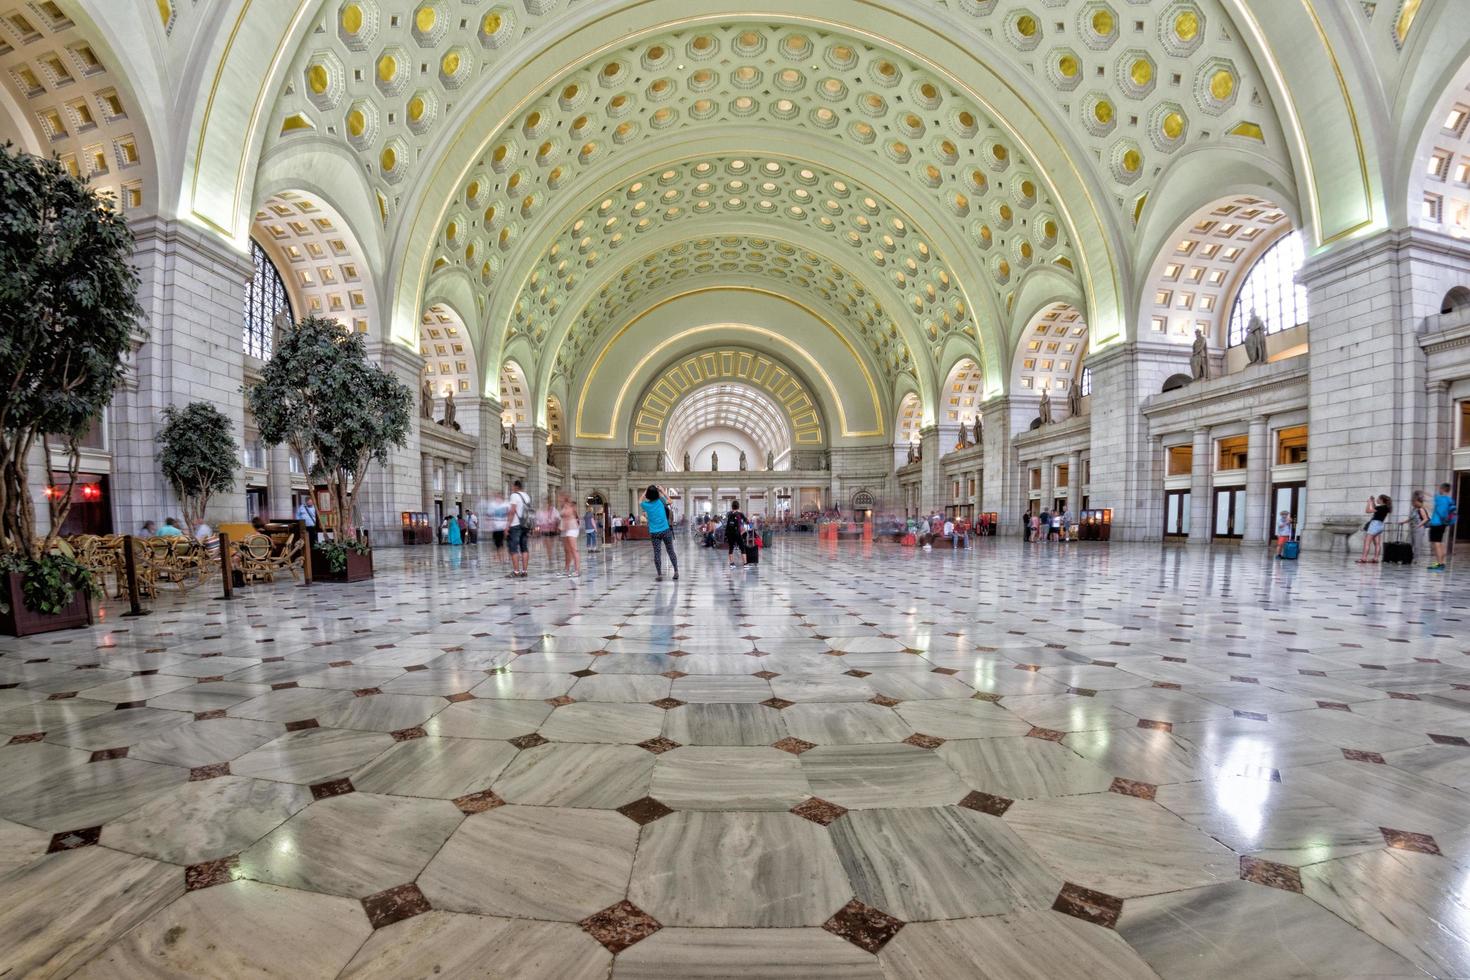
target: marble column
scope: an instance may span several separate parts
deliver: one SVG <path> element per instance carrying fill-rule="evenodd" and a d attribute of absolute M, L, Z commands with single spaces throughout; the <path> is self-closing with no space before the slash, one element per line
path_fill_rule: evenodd
<path fill-rule="evenodd" d="M 1434 381 L 1426 385 L 1426 418 L 1425 461 L 1423 486 L 1412 489 L 1422 489 L 1432 500 L 1439 484 L 1450 479 L 1454 423 L 1449 396 L 1449 383 L 1445 381 Z"/>
<path fill-rule="evenodd" d="M 529 460 L 526 490 L 531 496 L 535 506 L 541 507 L 549 490 L 548 481 L 546 444 L 549 433 L 546 428 L 538 426 L 532 428 L 528 443 L 522 447 L 522 451 L 528 454 Z"/>
<path fill-rule="evenodd" d="M 270 518 L 277 520 L 288 520 L 294 518 L 294 509 L 292 505 L 292 475 L 290 469 L 291 450 L 284 444 L 267 448 L 267 508 Z"/>
<path fill-rule="evenodd" d="M 1269 437 L 1269 418 L 1263 414 L 1251 418 L 1249 423 L 1245 511 L 1245 524 L 1241 540 L 1244 546 L 1264 546 L 1267 542 L 1267 534 L 1272 522 L 1270 491 L 1271 447 Z"/>
<path fill-rule="evenodd" d="M 1193 431 L 1190 513 L 1190 530 L 1188 538 L 1190 544 L 1207 544 L 1211 541 L 1213 527 L 1212 518 L 1211 478 L 1212 469 L 1211 452 L 1213 447 L 1209 427 L 1201 427 Z"/>
<path fill-rule="evenodd" d="M 1071 512 L 1074 521 L 1079 519 L 1080 515 L 1082 495 L 1082 459 L 1080 451 L 1075 451 L 1068 454 L 1068 488 L 1067 509 Z"/>
<path fill-rule="evenodd" d="M 178 501 L 158 465 L 156 436 L 161 427 L 161 408 L 205 401 L 224 412 L 236 443 L 243 444 L 245 411 L 242 313 L 246 286 L 253 274 L 253 262 L 232 243 L 190 224 L 149 216 L 129 222 L 136 239 L 133 261 L 140 275 L 139 302 L 143 309 L 143 335 L 130 362 L 127 381 L 118 390 L 110 410 L 112 469 L 110 484 L 115 528 L 134 532 L 145 520 L 161 521 L 164 516 L 182 512 Z M 214 523 L 245 520 L 244 480 L 238 477 L 232 490 L 212 497 L 208 516 Z M 50 481 L 43 465 L 31 472 L 38 489 Z M 38 507 L 38 522 L 46 524 L 44 504 Z"/>
<path fill-rule="evenodd" d="M 1043 457 L 1039 462 L 1041 472 L 1040 509 L 1047 512 L 1052 510 L 1055 493 L 1055 471 L 1053 461 L 1050 457 Z"/>
<path fill-rule="evenodd" d="M 922 489 L 919 510 L 926 515 L 935 510 L 943 511 L 944 495 L 942 464 L 942 451 L 939 426 L 929 425 L 920 429 L 920 444 L 922 453 L 921 468 Z"/>
<path fill-rule="evenodd" d="M 363 499 L 354 502 L 361 525 L 370 530 L 374 546 L 401 545 L 401 512 L 419 510 L 424 498 L 423 467 L 418 426 L 411 420 L 406 445 L 391 449 L 386 463 L 372 462 L 363 489 Z M 417 350 L 404 344 L 373 341 L 368 344 L 369 357 L 395 376 L 413 392 L 419 391 L 423 359 Z M 432 495 L 432 485 L 427 492 Z"/>
<path fill-rule="evenodd" d="M 427 454 L 421 454 L 421 510 L 432 518 L 434 514 L 434 488 L 433 484 L 434 472 L 434 458 Z"/>
<path fill-rule="evenodd" d="M 1167 467 L 1163 435 L 1150 435 L 1147 454 L 1145 461 L 1146 471 L 1145 475 L 1146 485 L 1139 498 L 1139 502 L 1143 509 L 1140 515 L 1139 527 L 1152 529 L 1153 535 L 1162 536 L 1165 519 L 1165 498 L 1164 483 Z"/>
<path fill-rule="evenodd" d="M 1087 362 L 1093 374 L 1089 416 L 1092 469 L 1091 502 L 1096 509 L 1113 508 L 1112 540 L 1158 540 L 1163 522 L 1150 520 L 1151 502 L 1162 494 L 1159 484 L 1149 483 L 1145 458 L 1149 450 L 1147 421 L 1141 411 L 1144 400 L 1160 392 L 1169 375 L 1188 371 L 1189 348 L 1167 343 L 1127 342 L 1088 352 Z"/>
<path fill-rule="evenodd" d="M 474 509 L 477 514 L 487 514 L 490 497 L 502 491 L 504 479 L 501 456 L 500 427 L 501 406 L 498 400 L 487 396 L 479 398 L 475 406 L 476 428 L 478 442 L 470 463 L 467 489 L 473 492 Z"/>
<path fill-rule="evenodd" d="M 1025 467 L 1019 461 L 1012 438 L 1015 433 L 1022 431 L 1036 415 L 1035 401 L 1007 397 L 992 399 L 982 405 L 982 440 L 984 448 L 980 486 L 980 510 L 998 513 L 999 533 L 1019 536 L 1019 519 L 1027 504 L 1029 489 Z"/>

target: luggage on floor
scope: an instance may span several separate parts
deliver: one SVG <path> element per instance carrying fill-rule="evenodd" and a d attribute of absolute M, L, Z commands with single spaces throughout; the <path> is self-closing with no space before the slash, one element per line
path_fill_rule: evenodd
<path fill-rule="evenodd" d="M 759 563 L 760 551 L 759 535 L 753 531 L 748 531 L 743 535 L 742 548 L 747 564 L 754 565 Z"/>
<path fill-rule="evenodd" d="M 1395 531 L 1392 540 L 1385 540 L 1382 545 L 1382 562 L 1386 564 L 1412 564 L 1414 560 L 1414 549 L 1412 540 L 1404 530 Z"/>
<path fill-rule="evenodd" d="M 1294 539 L 1285 543 L 1282 548 L 1281 557 L 1287 560 L 1297 560 L 1299 556 L 1299 542 Z"/>
<path fill-rule="evenodd" d="M 915 547 L 917 543 L 916 536 L 912 533 L 905 533 L 902 538 L 902 545 L 908 547 Z"/>

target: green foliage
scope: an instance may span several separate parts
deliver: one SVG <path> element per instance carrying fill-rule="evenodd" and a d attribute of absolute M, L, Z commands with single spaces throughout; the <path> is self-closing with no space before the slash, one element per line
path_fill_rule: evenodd
<path fill-rule="evenodd" d="M 356 538 L 350 538 L 340 543 L 333 541 L 320 541 L 316 549 L 326 560 L 328 570 L 333 574 L 341 574 L 346 570 L 349 552 L 359 555 L 367 555 L 371 549 L 363 540 Z"/>
<path fill-rule="evenodd" d="M 42 541 L 36 538 L 34 509 L 28 488 L 26 458 L 39 437 L 58 436 L 71 453 L 73 479 L 78 459 L 77 441 L 110 401 L 124 370 L 123 361 L 144 314 L 136 300 L 139 279 L 130 262 L 135 241 L 124 219 L 83 182 L 71 176 L 57 160 L 30 156 L 7 145 L 0 149 L 0 308 L 5 314 L 0 333 L 0 551 L 24 553 L 34 563 L 51 550 L 70 505 L 70 489 L 51 501 L 51 531 Z"/>
<path fill-rule="evenodd" d="M 360 490 L 371 462 L 386 463 L 393 447 L 406 445 L 412 413 L 413 393 L 405 384 L 367 359 L 363 337 L 326 318 L 310 316 L 287 328 L 276 341 L 273 357 L 265 364 L 260 382 L 248 388 L 247 397 L 263 441 L 270 445 L 287 443 L 315 481 L 325 483 L 331 493 L 343 539 L 355 539 L 355 528 L 347 496 L 360 501 Z"/>
<path fill-rule="evenodd" d="M 164 425 L 156 438 L 161 445 L 158 460 L 162 470 L 182 502 L 189 529 L 194 528 L 204 519 L 210 496 L 233 489 L 239 458 L 239 447 L 233 436 L 230 420 L 213 405 L 205 402 L 193 402 L 180 409 L 171 405 L 163 409 Z"/>
<path fill-rule="evenodd" d="M 76 561 L 71 555 L 58 552 L 43 554 L 38 560 L 19 553 L 11 552 L 0 555 L 0 574 L 16 572 L 21 574 L 23 600 L 27 609 L 38 614 L 54 614 L 65 610 L 73 601 L 78 590 L 84 590 L 95 599 L 101 599 L 102 589 L 94 574 Z M 5 600 L 0 598 L 0 607 L 9 612 Z"/>

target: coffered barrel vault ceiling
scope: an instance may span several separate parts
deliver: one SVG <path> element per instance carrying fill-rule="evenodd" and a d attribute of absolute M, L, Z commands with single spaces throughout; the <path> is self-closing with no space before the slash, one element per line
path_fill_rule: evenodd
<path fill-rule="evenodd" d="M 367 274 L 348 317 L 380 338 L 417 347 L 428 308 L 446 302 L 462 318 L 473 389 L 493 394 L 502 362 L 513 355 L 524 368 L 537 424 L 551 392 L 570 405 L 582 361 L 604 333 L 676 292 L 726 276 L 793 294 L 844 329 L 883 385 L 890 408 L 910 389 L 920 394 L 924 420 L 937 421 L 946 375 L 962 357 L 977 365 L 981 399 L 1010 390 L 1026 330 L 1051 303 L 1072 302 L 1093 353 L 1150 329 L 1143 311 L 1162 243 L 1203 207 L 1248 196 L 1273 203 L 1314 247 L 1385 221 L 1383 181 L 1406 169 L 1378 144 L 1399 142 L 1410 157 L 1425 125 L 1401 126 L 1361 103 L 1378 96 L 1438 107 L 1450 75 L 1442 4 L 1361 4 L 1341 17 L 1316 0 L 841 0 L 818 4 L 658 0 L 232 0 L 223 18 L 201 17 L 202 4 L 25 0 L 0 18 L 10 129 L 103 171 L 84 134 L 103 140 L 109 179 L 126 205 L 146 209 L 165 180 L 158 207 L 243 243 L 255 217 L 297 197 L 318 205 L 362 252 Z M 144 121 L 166 118 L 189 101 L 182 127 L 156 150 Z M 1351 50 L 1356 30 L 1390 95 L 1375 93 Z M 1423 221 L 1451 225 L 1459 216 L 1449 207 Z M 1418 188 L 1400 197 L 1418 206 L 1429 192 Z"/>

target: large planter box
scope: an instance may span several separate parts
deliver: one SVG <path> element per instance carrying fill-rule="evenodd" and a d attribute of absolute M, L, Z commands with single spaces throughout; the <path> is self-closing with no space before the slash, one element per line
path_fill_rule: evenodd
<path fill-rule="evenodd" d="M 64 611 L 53 614 L 45 614 L 33 612 L 25 607 L 22 585 L 22 575 L 12 572 L 5 575 L 4 586 L 10 611 L 0 615 L 0 632 L 14 636 L 25 636 L 91 625 L 93 621 L 90 597 L 84 589 L 78 589 L 72 602 Z"/>
<path fill-rule="evenodd" d="M 335 573 L 331 572 L 327 556 L 317 548 L 312 551 L 312 564 L 313 580 L 320 581 L 351 583 L 371 579 L 374 575 L 371 549 L 367 554 L 358 554 L 349 550 L 347 554 L 347 565 L 343 572 Z"/>

